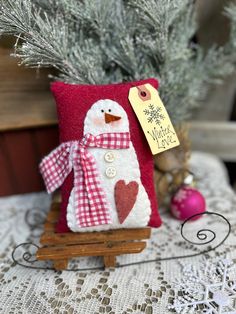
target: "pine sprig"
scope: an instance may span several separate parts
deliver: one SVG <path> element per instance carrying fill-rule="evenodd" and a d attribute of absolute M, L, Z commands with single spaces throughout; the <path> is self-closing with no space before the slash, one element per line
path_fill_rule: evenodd
<path fill-rule="evenodd" d="M 196 107 L 206 94 L 208 83 L 220 83 L 221 79 L 235 70 L 236 60 L 235 48 L 236 44 L 236 5 L 232 4 L 225 10 L 231 21 L 231 30 L 230 41 L 223 47 L 213 47 L 206 53 L 197 45 L 192 43 L 192 39 L 197 29 L 196 14 L 193 0 L 93 0 L 88 1 L 66 0 L 0 0 L 0 34 L 12 34 L 17 37 L 14 55 L 20 59 L 23 65 L 33 67 L 53 67 L 58 71 L 58 75 L 55 79 L 73 83 L 101 84 L 154 77 L 160 79 L 160 92 L 166 106 L 175 123 L 188 117 L 192 108 Z"/>

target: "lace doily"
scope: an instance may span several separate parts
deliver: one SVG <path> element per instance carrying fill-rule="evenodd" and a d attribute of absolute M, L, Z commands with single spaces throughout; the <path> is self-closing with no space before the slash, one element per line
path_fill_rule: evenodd
<path fill-rule="evenodd" d="M 231 294 L 216 292 L 220 289 L 195 291 L 195 285 L 192 280 L 207 280 L 201 283 L 205 287 L 216 282 L 209 282 L 217 277 L 223 269 L 219 270 L 218 265 L 225 266 L 224 261 L 234 260 L 236 256 L 236 214 L 235 210 L 236 196 L 229 186 L 225 168 L 216 158 L 210 155 L 201 153 L 194 153 L 191 160 L 191 169 L 198 178 L 198 188 L 206 198 L 208 210 L 222 214 L 230 221 L 232 228 L 230 236 L 222 246 L 206 255 L 193 258 L 158 262 L 102 271 L 78 272 L 61 272 L 33 269 L 27 269 L 13 263 L 11 254 L 15 246 L 23 242 L 31 242 L 38 243 L 40 230 L 34 228 L 35 216 L 31 226 L 30 218 L 25 223 L 25 215 L 28 209 L 35 208 L 36 218 L 40 210 L 44 215 L 50 204 L 50 197 L 44 193 L 38 193 L 4 198 L 0 198 L 0 296 L 0 313 L 41 313 L 68 313 L 95 314 L 100 313 L 121 314 L 136 313 L 134 314 L 169 313 L 177 312 L 182 313 L 208 313 L 225 313 L 219 311 L 219 302 L 230 304 L 235 290 L 235 273 L 232 269 L 226 274 L 225 279 L 231 290 Z M 119 256 L 117 260 L 120 264 L 163 257 L 191 254 L 205 250 L 206 246 L 194 246 L 184 240 L 180 235 L 180 222 L 171 217 L 168 209 L 162 208 L 161 213 L 163 221 L 163 227 L 153 231 L 147 247 L 141 254 Z M 227 226 L 215 217 L 209 216 L 203 218 L 188 225 L 189 231 L 193 237 L 203 226 L 216 232 L 217 237 L 214 246 L 225 236 Z M 95 267 L 101 265 L 101 259 L 92 257 L 72 260 L 70 264 L 80 267 Z M 209 280 L 202 272 L 206 269 L 212 269 Z M 210 297 L 213 301 L 213 309 L 207 307 L 204 301 L 208 302 Z M 185 298 L 190 302 L 200 302 L 194 309 L 192 304 L 187 304 Z M 235 313 L 236 309 L 225 309 L 230 313 Z M 207 291 L 209 299 L 203 298 Z M 217 278 L 217 283 L 224 279 Z"/>

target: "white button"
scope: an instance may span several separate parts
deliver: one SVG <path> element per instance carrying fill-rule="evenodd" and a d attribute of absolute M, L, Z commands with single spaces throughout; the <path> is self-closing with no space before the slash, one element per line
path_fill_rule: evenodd
<path fill-rule="evenodd" d="M 108 151 L 104 156 L 105 161 L 111 163 L 115 160 L 115 156 L 113 152 L 112 151 Z"/>
<path fill-rule="evenodd" d="M 107 177 L 110 178 L 112 178 L 116 176 L 116 172 L 117 173 L 115 168 L 113 167 L 108 167 L 105 172 Z"/>

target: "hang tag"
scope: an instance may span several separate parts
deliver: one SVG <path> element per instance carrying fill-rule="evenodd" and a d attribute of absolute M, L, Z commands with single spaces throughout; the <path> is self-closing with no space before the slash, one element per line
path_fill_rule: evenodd
<path fill-rule="evenodd" d="M 160 98 L 157 90 L 150 84 L 146 84 L 144 85 L 136 86 L 131 88 L 129 92 L 129 100 L 134 111 L 140 123 L 144 133 L 148 142 L 153 155 L 157 154 L 177 146 L 180 144 L 177 136 L 170 119 L 168 114 Z"/>

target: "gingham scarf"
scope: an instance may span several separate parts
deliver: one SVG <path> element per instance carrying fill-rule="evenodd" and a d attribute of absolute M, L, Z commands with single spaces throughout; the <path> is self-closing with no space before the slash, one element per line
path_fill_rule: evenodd
<path fill-rule="evenodd" d="M 87 147 L 99 147 L 105 149 L 125 149 L 129 148 L 130 142 L 130 135 L 127 131 L 122 133 L 106 133 L 95 136 L 87 133 L 81 141 L 72 141 L 63 143 L 43 159 L 39 167 L 45 183 L 48 193 L 55 191 L 59 187 L 60 187 L 73 168 L 74 174 L 74 204 L 76 211 L 77 226 L 81 227 L 87 227 L 106 224 L 110 224 L 111 220 L 109 207 L 106 198 L 105 193 L 100 183 L 96 162 L 92 154 L 88 151 Z"/>

